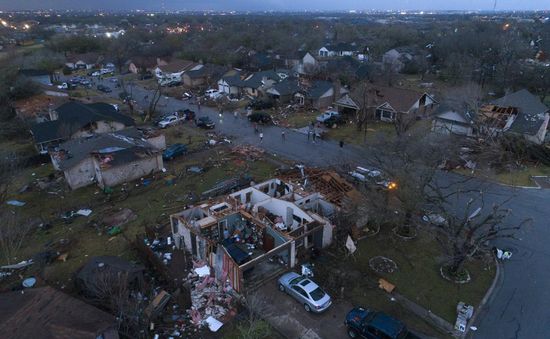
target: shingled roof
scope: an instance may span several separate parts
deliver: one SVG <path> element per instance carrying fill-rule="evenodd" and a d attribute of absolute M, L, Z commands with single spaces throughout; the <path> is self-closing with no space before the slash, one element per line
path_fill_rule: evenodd
<path fill-rule="evenodd" d="M 59 106 L 56 110 L 59 119 L 36 124 L 30 128 L 36 143 L 41 143 L 70 138 L 71 135 L 80 129 L 93 122 L 102 121 L 112 121 L 119 122 L 127 126 L 131 126 L 135 125 L 134 119 L 126 115 L 119 113 L 112 105 L 105 103 L 99 103 L 85 104 L 74 101 Z"/>
<path fill-rule="evenodd" d="M 540 129 L 545 120 L 545 113 L 549 112 L 548 107 L 543 104 L 538 97 L 532 94 L 527 89 L 522 89 L 522 90 L 509 94 L 492 102 L 492 104 L 502 107 L 513 107 L 518 109 L 517 116 L 508 131 L 521 134 L 535 135 Z"/>
<path fill-rule="evenodd" d="M 120 164 L 124 159 L 128 160 L 128 154 L 132 153 L 134 154 L 139 151 L 146 152 L 154 151 L 153 146 L 147 142 L 141 139 L 142 135 L 138 130 L 134 128 L 118 131 L 115 133 L 101 134 L 88 138 L 73 139 L 59 145 L 58 151 L 52 153 L 53 157 L 57 160 L 61 170 L 69 169 L 77 165 L 83 160 L 87 158 L 93 153 L 113 153 L 117 155 L 116 159 Z"/>
<path fill-rule="evenodd" d="M 115 317 L 86 303 L 50 287 L 41 287 L 43 288 L 28 289 L 23 292 L 19 291 L 9 292 L 0 294 L 0 332 L 4 338 L 37 338 L 46 339 L 85 338 L 94 339 L 101 337 L 107 339 L 115 339 L 119 337 L 116 328 L 116 321 Z"/>

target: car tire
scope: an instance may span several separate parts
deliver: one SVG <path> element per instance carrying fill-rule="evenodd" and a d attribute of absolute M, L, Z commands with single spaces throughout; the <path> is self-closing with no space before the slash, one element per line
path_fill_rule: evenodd
<path fill-rule="evenodd" d="M 285 292 L 285 287 L 281 284 L 279 284 L 279 291 L 284 292 Z"/>
<path fill-rule="evenodd" d="M 311 308 L 308 304 L 304 304 L 304 309 L 307 310 L 305 311 L 309 313 L 311 312 Z"/>
<path fill-rule="evenodd" d="M 348 336 L 351 338 L 358 338 L 358 334 L 357 333 L 354 329 L 350 328 L 348 328 L 347 331 Z"/>

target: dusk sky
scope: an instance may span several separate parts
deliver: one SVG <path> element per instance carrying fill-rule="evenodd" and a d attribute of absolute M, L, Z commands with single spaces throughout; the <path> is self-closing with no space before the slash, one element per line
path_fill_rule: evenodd
<path fill-rule="evenodd" d="M 164 0 L 166 10 L 236 10 L 240 11 L 247 10 L 273 10 L 282 11 L 370 9 L 380 10 L 393 9 L 442 10 L 492 10 L 496 0 L 389 0 L 383 1 L 361 0 L 235 0 Z M 105 9 L 109 10 L 140 9 L 161 9 L 161 0 L 102 0 L 86 1 L 64 0 L 0 0 L 0 10 L 29 9 Z M 550 9 L 550 0 L 497 0 L 496 10 L 531 10 Z"/>

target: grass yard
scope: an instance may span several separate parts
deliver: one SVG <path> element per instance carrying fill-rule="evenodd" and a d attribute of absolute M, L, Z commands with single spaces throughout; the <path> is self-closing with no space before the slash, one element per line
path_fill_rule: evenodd
<path fill-rule="evenodd" d="M 394 126 L 391 124 L 380 122 L 370 122 L 367 128 L 366 135 L 364 130 L 358 131 L 355 124 L 351 123 L 335 128 L 329 129 L 326 135 L 326 138 L 336 141 L 344 140 L 344 143 L 349 144 L 363 145 L 363 144 L 375 141 L 379 136 L 380 134 L 387 135 L 391 135 L 395 134 Z"/>
<path fill-rule="evenodd" d="M 71 242 L 69 254 L 66 262 L 56 261 L 42 268 L 37 265 L 31 266 L 24 275 L 39 275 L 54 285 L 70 287 L 72 275 L 89 257 L 101 255 L 116 255 L 134 260 L 134 255 L 129 246 L 128 240 L 134 240 L 136 235 L 144 232 L 144 226 L 151 226 L 168 223 L 169 215 L 183 209 L 185 204 L 192 202 L 189 197 L 198 197 L 203 192 L 221 180 L 244 173 L 250 173 L 257 182 L 272 177 L 276 166 L 266 160 L 245 163 L 232 156 L 227 148 L 218 147 L 190 154 L 165 163 L 166 173 L 155 174 L 147 185 L 139 180 L 115 187 L 110 195 L 105 194 L 95 185 L 78 189 L 74 191 L 50 189 L 41 190 L 37 188 L 21 193 L 16 192 L 23 186 L 37 179 L 46 177 L 55 172 L 50 164 L 25 169 L 20 171 L 13 181 L 12 192 L 8 198 L 27 202 L 24 207 L 10 207 L 20 215 L 21 220 L 39 220 L 53 224 L 50 230 L 34 230 L 26 239 L 14 262 L 25 260 L 46 249 L 45 244 L 68 238 Z M 102 221 L 104 217 L 118 211 L 123 208 L 130 208 L 136 215 L 136 219 L 122 226 L 123 234 L 112 237 L 106 233 L 107 229 Z M 90 208 L 94 212 L 88 217 L 78 216 L 68 225 L 59 218 L 62 213 L 81 208 Z M 0 288 L 8 288 L 21 282 L 17 276 L 12 279 L 2 281 Z M 186 169 L 193 164 L 204 168 L 204 173 L 200 174 L 187 173 Z M 169 176 L 173 179 L 172 185 L 166 180 Z M 5 258 L 0 258 L 0 264 L 5 264 Z M 197 141 L 200 136 L 193 136 Z"/>
<path fill-rule="evenodd" d="M 321 113 L 317 111 L 297 111 L 299 112 L 289 113 L 285 119 L 282 119 L 283 123 L 287 123 L 289 128 L 300 128 L 308 126 L 311 122 L 316 121 L 316 117 Z"/>
<path fill-rule="evenodd" d="M 508 185 L 517 186 L 536 187 L 535 183 L 531 179 L 532 176 L 550 176 L 550 167 L 546 166 L 532 166 L 526 168 L 507 172 L 497 173 L 493 170 L 487 170 L 483 169 L 477 170 L 473 173 L 468 169 L 461 169 L 455 170 L 457 173 L 468 176 L 473 176 L 491 180 Z"/>
<path fill-rule="evenodd" d="M 472 278 L 471 282 L 463 285 L 451 283 L 440 276 L 439 268 L 444 259 L 436 241 L 430 237 L 429 233 L 421 231 L 416 239 L 406 242 L 395 238 L 390 230 L 383 230 L 376 236 L 359 242 L 355 256 L 355 260 L 348 260 L 347 265 L 356 270 L 377 277 L 382 277 L 396 286 L 396 291 L 451 323 L 456 320 L 456 305 L 460 300 L 477 307 L 491 284 L 495 274 L 495 267 L 479 260 L 468 262 L 466 266 L 470 273 Z M 369 267 L 369 259 L 375 256 L 386 256 L 398 264 L 398 271 L 390 274 L 378 274 Z M 362 295 L 364 289 L 361 284 L 357 284 L 352 293 L 352 299 L 369 304 L 369 299 Z"/>

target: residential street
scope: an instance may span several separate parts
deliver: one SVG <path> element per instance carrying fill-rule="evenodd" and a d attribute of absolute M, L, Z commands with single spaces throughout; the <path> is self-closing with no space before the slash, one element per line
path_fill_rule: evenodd
<path fill-rule="evenodd" d="M 540 338 L 547 337 L 550 326 L 550 314 L 546 305 L 550 305 L 550 292 L 547 287 L 550 280 L 550 250 L 547 245 L 550 235 L 550 204 L 550 190 L 516 189 L 477 180 L 468 181 L 468 187 L 485 187 L 487 207 L 490 203 L 503 201 L 511 195 L 516 195 L 507 205 L 514 211 L 509 219 L 509 223 L 517 223 L 527 218 L 533 218 L 533 224 L 518 233 L 519 241 L 510 240 L 497 242 L 498 247 L 511 249 L 513 253 L 511 260 L 503 262 L 502 278 L 498 283 L 493 295 L 483 312 L 477 319 L 478 330 L 472 333 L 474 338 Z M 251 144 L 262 147 L 271 153 L 313 166 L 337 165 L 350 162 L 363 165 L 364 156 L 359 147 L 345 144 L 341 149 L 336 141 L 308 142 L 307 136 L 290 130 L 285 130 L 286 140 L 281 139 L 282 128 L 271 126 L 263 128 L 264 139 L 261 144 L 250 123 L 243 118 L 235 119 L 232 112 L 227 112 L 220 117 L 215 109 L 202 106 L 199 113 L 196 106 L 171 98 L 162 97 L 157 108 L 164 112 L 171 112 L 181 109 L 189 108 L 197 112 L 197 117 L 207 115 L 216 122 L 216 130 L 233 138 L 235 144 Z M 141 106 L 146 107 L 144 97 L 153 94 L 135 85 L 132 94 Z M 448 182 L 461 178 L 456 174 L 441 173 L 442 179 Z M 334 325 L 328 325 L 321 330 L 328 331 Z M 330 324 L 342 324 L 339 317 L 336 322 Z M 111 94 L 118 97 L 116 91 Z"/>

